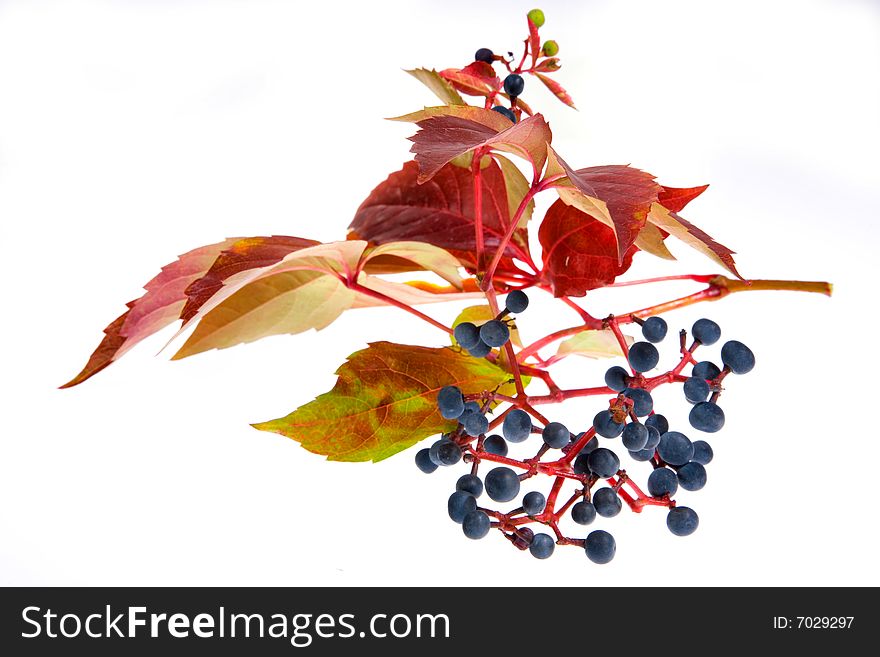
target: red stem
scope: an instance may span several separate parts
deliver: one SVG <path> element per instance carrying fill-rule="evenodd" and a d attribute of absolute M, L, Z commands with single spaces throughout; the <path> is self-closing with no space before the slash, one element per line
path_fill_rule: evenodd
<path fill-rule="evenodd" d="M 373 290 L 358 283 L 347 281 L 343 279 L 347 287 L 352 290 L 380 300 L 392 306 L 396 307 L 416 316 L 448 334 L 452 334 L 452 329 L 418 310 L 404 303 L 377 291 Z"/>

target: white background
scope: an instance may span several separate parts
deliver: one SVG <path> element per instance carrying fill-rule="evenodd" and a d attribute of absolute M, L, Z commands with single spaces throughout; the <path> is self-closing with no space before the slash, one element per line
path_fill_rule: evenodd
<path fill-rule="evenodd" d="M 375 465 L 330 463 L 280 436 L 254 431 L 248 423 L 278 417 L 333 386 L 335 369 L 348 354 L 377 339 L 438 346 L 443 336 L 394 310 L 353 311 L 322 333 L 284 336 L 172 363 L 155 355 L 171 334 L 166 330 L 78 389 L 55 389 L 79 370 L 108 324 L 156 271 L 184 251 L 234 235 L 290 234 L 326 240 L 341 239 L 356 207 L 375 185 L 406 161 L 412 127 L 382 120 L 432 103 L 432 96 L 401 68 L 463 66 L 477 47 L 520 50 L 529 2 L 329 2 L 133 1 L 0 2 L 0 296 L 2 300 L 0 402 L 0 580 L 3 584 L 376 585 L 516 584 L 879 585 L 876 477 L 877 225 L 880 11 L 866 1 L 545 2 L 545 37 L 559 40 L 564 68 L 558 76 L 581 108 L 570 111 L 530 80 L 524 97 L 550 120 L 557 148 L 573 166 L 632 162 L 671 186 L 713 185 L 684 215 L 738 252 L 739 269 L 748 277 L 832 280 L 834 298 L 792 294 L 746 294 L 667 316 L 674 329 L 706 314 L 756 350 L 759 365 L 750 376 L 732 379 L 722 399 L 729 422 L 711 441 L 716 453 L 706 490 L 678 496 L 701 513 L 701 529 L 687 540 L 673 537 L 658 509 L 595 522 L 618 537 L 618 556 L 608 567 L 593 566 L 577 548 L 562 548 L 546 563 L 514 550 L 497 535 L 472 543 L 446 516 L 446 498 L 462 468 L 425 476 L 414 469 L 411 451 Z M 694 287 L 676 284 L 586 299 L 596 316 L 688 293 Z M 675 244 L 677 264 L 639 255 L 629 277 L 716 271 L 712 263 Z M 574 316 L 538 294 L 520 326 L 527 339 L 572 323 Z M 560 376 L 571 385 L 598 385 L 608 362 L 576 360 Z M 575 401 L 552 416 L 584 428 L 602 402 Z M 657 396 L 659 409 L 683 427 L 687 406 L 678 392 Z M 428 311 L 450 322 L 457 308 L 432 307 Z M 630 470 L 643 480 L 649 469 L 636 463 Z"/>

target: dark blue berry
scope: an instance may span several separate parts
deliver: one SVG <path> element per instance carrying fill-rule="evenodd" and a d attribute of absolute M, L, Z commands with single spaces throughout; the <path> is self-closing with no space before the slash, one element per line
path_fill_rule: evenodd
<path fill-rule="evenodd" d="M 669 430 L 669 424 L 667 419 L 662 414 L 652 414 L 644 422 L 646 426 L 656 428 L 661 435 Z"/>
<path fill-rule="evenodd" d="M 609 487 L 604 487 L 597 490 L 593 495 L 592 501 L 597 513 L 601 516 L 608 518 L 613 517 L 619 514 L 622 508 L 622 503 L 620 498 L 615 490 Z"/>
<path fill-rule="evenodd" d="M 689 423 L 696 429 L 704 432 L 711 433 L 717 432 L 724 426 L 725 420 L 725 416 L 723 411 L 718 405 L 713 402 L 702 402 L 695 405 L 691 410 L 689 414 Z"/>
<path fill-rule="evenodd" d="M 615 422 L 612 413 L 607 409 L 596 414 L 593 421 L 593 425 L 598 435 L 607 438 L 614 438 L 620 435 L 624 428 L 624 423 Z"/>
<path fill-rule="evenodd" d="M 475 52 L 474 60 L 492 64 L 494 60 L 494 54 L 492 50 L 487 48 L 480 48 Z"/>
<path fill-rule="evenodd" d="M 488 534 L 491 527 L 491 521 L 488 515 L 484 511 L 477 510 L 471 512 L 464 516 L 462 523 L 462 528 L 466 537 L 473 539 L 480 539 L 484 537 Z"/>
<path fill-rule="evenodd" d="M 616 454 L 612 451 L 606 448 L 599 448 L 588 455 L 588 465 L 591 472 L 600 477 L 607 478 L 615 475 L 620 467 L 620 461 Z"/>
<path fill-rule="evenodd" d="M 573 505 L 571 512 L 572 520 L 578 524 L 583 525 L 589 525 L 595 520 L 597 513 L 595 508 L 591 501 L 581 501 Z"/>
<path fill-rule="evenodd" d="M 450 518 L 457 523 L 462 523 L 466 515 L 476 510 L 477 505 L 474 496 L 469 493 L 462 491 L 456 491 L 448 498 L 448 513 Z"/>
<path fill-rule="evenodd" d="M 484 483 L 486 492 L 491 499 L 498 502 L 507 502 L 515 498 L 519 494 L 520 486 L 520 480 L 514 471 L 508 467 L 501 466 L 491 470 L 486 474 Z"/>
<path fill-rule="evenodd" d="M 436 458 L 438 465 L 445 466 L 449 466 L 454 465 L 460 461 L 462 456 L 461 448 L 456 443 L 449 441 L 440 441 L 440 444 L 437 449 L 436 454 Z"/>
<path fill-rule="evenodd" d="M 505 302 L 506 309 L 510 312 L 516 314 L 520 313 L 526 310 L 529 304 L 529 299 L 526 293 L 521 290 L 513 290 L 507 296 Z"/>
<path fill-rule="evenodd" d="M 474 324 L 470 322 L 463 322 L 455 326 L 453 332 L 453 336 L 460 346 L 466 349 L 470 349 L 476 347 L 479 343 L 479 328 Z"/>
<path fill-rule="evenodd" d="M 645 448 L 649 435 L 649 429 L 642 424 L 638 423 L 628 423 L 622 433 L 622 441 L 624 446 L 630 451 L 638 451 Z"/>
<path fill-rule="evenodd" d="M 480 336 L 481 340 L 491 347 L 499 347 L 505 344 L 508 340 L 510 336 L 510 332 L 508 326 L 503 322 L 499 320 L 491 320 L 480 327 Z"/>
<path fill-rule="evenodd" d="M 659 362 L 659 353 L 656 347 L 649 342 L 635 342 L 629 349 L 628 361 L 634 370 L 641 373 L 648 371 L 656 367 Z"/>
<path fill-rule="evenodd" d="M 704 318 L 696 321 L 692 328 L 692 335 L 694 339 L 705 345 L 711 345 L 717 342 L 720 338 L 721 334 L 721 330 L 718 324 L 711 320 Z"/>
<path fill-rule="evenodd" d="M 429 456 L 431 461 L 437 466 L 443 465 L 440 459 L 439 451 L 440 447 L 448 444 L 452 444 L 448 437 L 444 436 L 439 439 L 432 444 L 429 449 Z"/>
<path fill-rule="evenodd" d="M 489 453 L 501 456 L 506 456 L 508 453 L 508 448 L 507 443 L 501 436 L 494 434 L 489 436 L 484 440 L 483 447 L 484 450 Z"/>
<path fill-rule="evenodd" d="M 691 461 L 706 465 L 712 461 L 714 454 L 712 448 L 706 441 L 700 440 L 693 442 L 694 453 Z"/>
<path fill-rule="evenodd" d="M 714 380 L 721 372 L 720 368 L 710 361 L 702 361 L 694 365 L 691 376 L 706 380 Z"/>
<path fill-rule="evenodd" d="M 648 432 L 648 437 L 645 445 L 643 449 L 648 449 L 653 452 L 659 444 L 661 438 L 661 434 L 656 427 L 646 425 Z"/>
<path fill-rule="evenodd" d="M 502 432 L 505 439 L 513 443 L 517 443 L 525 441 L 531 433 L 532 425 L 531 418 L 526 412 L 521 409 L 513 409 L 506 415 L 502 425 Z"/>
<path fill-rule="evenodd" d="M 539 559 L 544 559 L 548 558 L 552 555 L 555 548 L 555 542 L 552 537 L 545 533 L 539 533 L 534 535 L 529 546 L 529 550 L 531 555 Z"/>
<path fill-rule="evenodd" d="M 471 413 L 466 417 L 462 423 L 467 434 L 471 436 L 478 436 L 484 433 L 488 430 L 489 422 L 485 415 L 481 413 Z"/>
<path fill-rule="evenodd" d="M 654 316 L 656 317 L 647 318 L 642 326 L 642 333 L 644 338 L 650 342 L 655 343 L 661 342 L 665 338 L 668 329 L 667 324 L 662 318 Z"/>
<path fill-rule="evenodd" d="M 527 515 L 533 516 L 539 514 L 544 510 L 546 503 L 545 497 L 541 492 L 533 491 L 526 494 L 523 498 L 522 506 L 524 511 Z"/>
<path fill-rule="evenodd" d="M 415 462 L 420 471 L 427 474 L 434 472 L 439 467 L 431 460 L 429 450 L 427 447 L 418 451 L 415 456 Z"/>
<path fill-rule="evenodd" d="M 683 465 L 689 461 L 692 457 L 694 452 L 692 443 L 684 434 L 674 431 L 670 431 L 662 435 L 657 451 L 661 459 L 665 462 L 674 466 Z"/>
<path fill-rule="evenodd" d="M 691 491 L 696 491 L 701 489 L 705 486 L 707 479 L 707 474 L 704 466 L 697 462 L 693 461 L 680 467 L 677 474 L 679 483 L 684 490 Z"/>
<path fill-rule="evenodd" d="M 692 376 L 685 381 L 683 386 L 683 390 L 686 400 L 693 404 L 706 401 L 711 393 L 710 387 L 706 380 L 701 378 Z"/>
<path fill-rule="evenodd" d="M 755 357 L 752 351 L 745 345 L 738 341 L 732 340 L 727 342 L 722 346 L 721 353 L 721 357 L 723 364 L 735 374 L 743 374 L 747 373 L 753 369 L 755 365 Z"/>
<path fill-rule="evenodd" d="M 437 401 L 441 416 L 445 419 L 456 419 L 464 412 L 464 402 L 460 388 L 453 386 L 445 386 L 439 391 Z"/>
<path fill-rule="evenodd" d="M 616 551 L 616 542 L 611 534 L 603 530 L 595 530 L 586 537 L 584 545 L 587 557 L 593 562 L 599 564 L 605 564 L 609 562 L 614 558 Z"/>
<path fill-rule="evenodd" d="M 575 474 L 588 474 L 590 471 L 588 463 L 589 454 L 580 453 L 575 459 L 572 464 L 572 469 Z"/>
<path fill-rule="evenodd" d="M 520 75 L 511 73 L 506 77 L 503 84 L 505 93 L 512 97 L 520 96 L 524 89 L 524 79 Z"/>
<path fill-rule="evenodd" d="M 625 369 L 619 366 L 613 366 L 606 371 L 604 378 L 606 385 L 615 392 L 622 392 L 627 386 L 627 382 L 629 375 Z"/>
<path fill-rule="evenodd" d="M 647 485 L 649 493 L 653 496 L 659 497 L 667 493 L 670 497 L 675 494 L 678 488 L 678 482 L 676 473 L 667 468 L 656 468 L 649 476 Z"/>
<path fill-rule="evenodd" d="M 476 498 L 480 497 L 483 491 L 483 483 L 477 475 L 469 474 L 464 474 L 456 481 L 456 490 L 469 493 Z"/>
<path fill-rule="evenodd" d="M 569 431 L 563 424 L 557 422 L 551 422 L 546 425 L 542 432 L 542 436 L 545 443 L 552 448 L 560 448 L 570 443 L 571 435 Z"/>
<path fill-rule="evenodd" d="M 633 401 L 633 410 L 638 417 L 643 417 L 649 415 L 653 409 L 653 399 L 648 391 L 640 388 L 628 388 L 623 391 L 625 396 Z"/>
<path fill-rule="evenodd" d="M 697 529 L 699 522 L 698 514 L 690 508 L 677 506 L 671 509 L 667 516 L 666 522 L 667 526 L 672 533 L 677 536 L 686 536 L 691 534 Z"/>

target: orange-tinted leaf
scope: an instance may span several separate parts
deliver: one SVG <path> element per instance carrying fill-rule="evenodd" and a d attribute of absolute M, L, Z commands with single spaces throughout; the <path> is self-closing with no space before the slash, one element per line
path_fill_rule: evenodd
<path fill-rule="evenodd" d="M 417 241 L 429 243 L 449 251 L 466 267 L 472 271 L 476 270 L 476 246 L 474 220 L 474 181 L 472 171 L 447 164 L 428 183 L 418 184 L 418 164 L 409 162 L 374 189 L 357 211 L 349 229 L 349 238 L 367 240 L 374 244 L 401 241 Z M 491 252 L 499 246 L 511 218 L 504 176 L 498 165 L 493 162 L 481 172 L 482 196 L 482 217 L 486 249 Z M 521 272 L 513 262 L 514 257 L 530 264 L 527 232 L 519 228 L 507 248 L 498 269 L 507 272 Z"/>
<path fill-rule="evenodd" d="M 573 99 L 567 91 L 555 80 L 541 73 L 534 73 L 548 89 L 562 102 L 571 107 L 576 109 Z"/>
<path fill-rule="evenodd" d="M 540 113 L 512 125 L 508 121 L 506 130 L 498 132 L 484 124 L 468 119 L 451 116 L 437 116 L 417 122 L 421 130 L 409 139 L 415 143 L 411 149 L 420 167 L 419 182 L 427 181 L 442 167 L 456 157 L 478 148 L 489 148 L 514 154 L 530 161 L 536 171 L 542 171 L 547 155 L 547 145 L 552 139 L 552 132 Z"/>
<path fill-rule="evenodd" d="M 542 280 L 550 285 L 555 296 L 583 296 L 588 290 L 602 287 L 611 283 L 629 268 L 634 254 L 638 249 L 632 244 L 625 253 L 622 264 L 618 261 L 617 248 L 613 230 L 600 221 L 576 208 L 565 203 L 560 199 L 553 203 L 547 212 L 539 230 L 539 240 L 542 246 L 544 268 L 541 274 Z"/>
<path fill-rule="evenodd" d="M 450 68 L 440 71 L 439 75 L 450 83 L 457 90 L 468 95 L 487 96 L 500 88 L 501 82 L 491 65 L 485 62 L 478 61 L 470 64 L 463 69 Z"/>
<path fill-rule="evenodd" d="M 495 133 L 503 131 L 512 126 L 509 119 L 496 112 L 484 108 L 467 105 L 444 105 L 442 106 L 426 107 L 421 110 L 389 119 L 394 121 L 418 123 L 428 118 L 450 116 L 469 120 L 492 129 Z"/>
<path fill-rule="evenodd" d="M 223 287 L 224 282 L 243 271 L 265 267 L 276 263 L 292 252 L 319 244 L 317 241 L 296 237 L 282 236 L 244 238 L 236 241 L 220 254 L 206 273 L 188 286 L 186 290 L 187 301 L 179 317 L 186 322 L 190 320 L 204 303 Z"/>
<path fill-rule="evenodd" d="M 558 189 L 561 197 L 613 228 L 617 243 L 618 262 L 622 265 L 626 253 L 634 243 L 639 233 L 646 223 L 651 206 L 657 199 L 660 188 L 651 174 L 625 165 L 609 165 L 586 168 L 574 171 L 550 148 L 553 160 L 547 171 L 559 169 L 566 174 L 568 183 L 579 192 L 566 194 L 566 186 L 564 180 Z"/>
<path fill-rule="evenodd" d="M 283 418 L 252 425 L 257 429 L 279 433 L 301 443 L 305 449 L 338 461 L 380 461 L 428 437 L 454 428 L 455 422 L 442 419 L 437 409 L 436 395 L 443 386 L 456 384 L 464 393 L 476 393 L 502 385 L 502 393 L 511 394 L 510 374 L 485 359 L 472 358 L 449 348 L 433 348 L 378 342 L 353 354 L 337 371 L 338 378 L 334 388 Z"/>
<path fill-rule="evenodd" d="M 687 204 L 705 191 L 709 185 L 703 185 L 698 187 L 688 188 L 677 188 L 662 186 L 657 198 L 657 202 L 672 212 L 681 212 Z"/>
<path fill-rule="evenodd" d="M 138 299 L 127 304 L 129 310 L 112 322 L 105 330 L 105 336 L 82 371 L 61 388 L 70 387 L 81 383 L 109 365 L 140 341 L 177 320 L 186 300 L 185 291 L 190 284 L 204 274 L 222 251 L 237 242 L 239 238 L 235 238 L 196 249 L 181 255 L 177 261 L 162 268 L 161 273 L 144 286 L 146 293 Z"/>

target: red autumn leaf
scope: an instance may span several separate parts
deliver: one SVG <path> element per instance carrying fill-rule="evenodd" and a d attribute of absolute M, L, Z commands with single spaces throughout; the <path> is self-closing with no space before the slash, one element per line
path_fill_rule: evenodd
<path fill-rule="evenodd" d="M 469 170 L 451 164 L 442 167 L 431 180 L 423 184 L 418 183 L 418 163 L 410 162 L 374 189 L 357 211 L 349 229 L 349 239 L 363 239 L 375 244 L 397 241 L 421 241 L 443 248 L 454 255 L 471 271 L 476 270 L 476 245 L 474 219 L 473 173 Z M 510 220 L 510 215 L 504 176 L 499 166 L 494 161 L 481 173 L 482 195 L 482 217 L 486 250 L 490 253 L 499 246 Z M 522 272 L 513 262 L 514 257 L 531 265 L 526 229 L 517 229 L 499 266 L 500 271 L 511 273 Z"/>
<path fill-rule="evenodd" d="M 539 240 L 542 246 L 544 268 L 541 274 L 542 280 L 551 286 L 554 296 L 584 296 L 588 290 L 602 287 L 611 283 L 630 267 L 633 255 L 638 249 L 632 244 L 625 253 L 622 262 L 618 261 L 617 245 L 613 230 L 600 221 L 559 199 L 548 210 L 539 230 Z"/>
<path fill-rule="evenodd" d="M 243 271 L 269 266 L 278 262 L 291 252 L 319 244 L 317 241 L 296 237 L 282 236 L 244 238 L 237 241 L 226 249 L 218 256 L 205 275 L 191 283 L 186 289 L 186 304 L 180 314 L 185 323 L 195 316 L 201 306 L 217 292 L 230 277 Z"/>
<path fill-rule="evenodd" d="M 639 233 L 646 223 L 652 205 L 657 199 L 660 188 L 651 174 L 625 165 L 608 165 L 584 168 L 575 172 L 551 149 L 555 162 L 566 175 L 569 181 L 582 195 L 587 206 L 580 208 L 600 213 L 600 219 L 613 226 L 617 241 L 618 260 L 622 265 L 625 254 L 634 243 Z M 578 204 L 576 198 L 566 200 Z M 561 196 L 565 188 L 561 187 Z"/>
<path fill-rule="evenodd" d="M 420 167 L 420 181 L 428 180 L 443 166 L 456 157 L 482 147 L 513 153 L 530 161 L 536 171 L 542 171 L 547 155 L 547 144 L 553 139 L 549 127 L 541 114 L 536 114 L 500 132 L 482 123 L 457 116 L 436 116 L 417 122 L 421 130 L 409 139 L 414 142 L 411 149 Z"/>
<path fill-rule="evenodd" d="M 662 186 L 658 195 L 657 202 L 673 212 L 681 212 L 687 204 L 705 191 L 709 185 L 703 185 L 698 187 L 688 188 L 677 188 Z"/>
<path fill-rule="evenodd" d="M 538 72 L 554 72 L 559 70 L 561 66 L 559 59 L 555 57 L 551 57 L 543 60 L 534 67 L 531 71 Z"/>
<path fill-rule="evenodd" d="M 450 68 L 440 71 L 439 75 L 450 83 L 459 91 L 468 95 L 487 96 L 501 88 L 501 82 L 492 66 L 485 62 L 478 61 L 470 64 L 463 69 Z"/>
<path fill-rule="evenodd" d="M 532 18 L 527 18 L 529 32 L 528 43 L 529 48 L 532 60 L 532 65 L 534 65 L 541 51 L 541 44 L 540 40 L 539 29 L 531 19 Z"/>
<path fill-rule="evenodd" d="M 550 91 L 562 102 L 571 107 L 576 109 L 573 99 L 565 89 L 555 80 L 545 75 L 536 72 L 535 74 Z"/>
<path fill-rule="evenodd" d="M 129 309 L 104 329 L 105 336 L 80 373 L 61 388 L 78 385 L 106 367 L 143 339 L 176 321 L 187 299 L 185 292 L 189 285 L 204 274 L 222 251 L 237 242 L 239 238 L 232 238 L 221 242 L 196 249 L 179 256 L 178 260 L 162 268 L 161 273 L 144 286 L 146 292 L 142 297 L 127 304 Z"/>
<path fill-rule="evenodd" d="M 492 88 L 496 90 L 500 89 L 502 84 L 493 66 L 487 62 L 479 61 L 475 61 L 461 70 L 464 73 L 479 78 Z"/>

